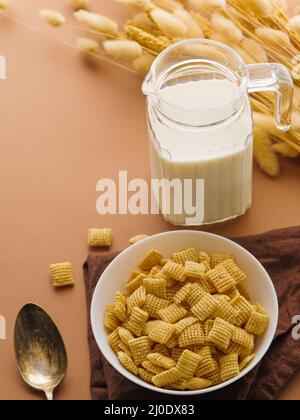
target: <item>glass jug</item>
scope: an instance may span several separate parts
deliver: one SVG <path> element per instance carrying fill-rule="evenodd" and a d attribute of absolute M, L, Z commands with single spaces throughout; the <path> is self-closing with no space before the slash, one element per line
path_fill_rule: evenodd
<path fill-rule="evenodd" d="M 174 44 L 159 55 L 146 78 L 143 85 L 143 92 L 147 97 L 147 112 L 149 132 L 152 182 L 157 181 L 155 192 L 156 204 L 160 209 L 165 219 L 172 224 L 184 226 L 211 224 L 232 219 L 244 214 L 251 205 L 252 193 L 252 169 L 253 127 L 251 109 L 248 93 L 263 91 L 275 92 L 275 123 L 280 130 L 285 131 L 290 129 L 293 94 L 293 82 L 288 70 L 280 64 L 260 64 L 246 65 L 238 54 L 231 48 L 221 43 L 209 40 L 191 39 Z"/>

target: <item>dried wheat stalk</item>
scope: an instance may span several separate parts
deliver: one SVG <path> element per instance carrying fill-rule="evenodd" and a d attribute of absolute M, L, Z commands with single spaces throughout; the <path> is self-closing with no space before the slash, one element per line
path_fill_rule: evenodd
<path fill-rule="evenodd" d="M 284 64 L 292 71 L 295 85 L 294 112 L 292 130 L 286 134 L 276 129 L 273 118 L 274 98 L 271 93 L 252 94 L 255 128 L 254 133 L 255 137 L 254 156 L 261 168 L 272 177 L 278 176 L 280 170 L 279 155 L 294 158 L 300 156 L 300 113 L 296 111 L 300 105 L 300 57 L 300 0 L 292 17 L 288 16 L 286 0 L 116 0 L 133 9 L 133 16 L 121 29 L 113 20 L 94 12 L 88 11 L 88 0 L 69 0 L 75 10 L 74 15 L 75 19 L 84 25 L 85 30 L 90 33 L 89 38 L 80 38 L 77 42 L 77 46 L 80 50 L 100 57 L 109 55 L 130 69 L 145 75 L 158 54 L 174 42 L 187 38 L 200 37 L 217 40 L 226 43 L 238 51 L 246 63 L 274 61 Z M 58 26 L 63 23 L 63 16 L 55 15 L 59 22 L 53 21 L 45 12 L 41 14 L 51 25 Z M 8 6 L 8 0 L 0 0 L 0 8 Z M 96 43 L 100 43 L 103 51 L 99 52 Z"/>

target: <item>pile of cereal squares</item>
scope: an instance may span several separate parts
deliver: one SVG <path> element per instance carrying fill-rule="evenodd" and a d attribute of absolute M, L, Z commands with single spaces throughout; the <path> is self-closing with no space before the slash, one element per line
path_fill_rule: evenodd
<path fill-rule="evenodd" d="M 124 293 L 117 290 L 114 303 L 107 305 L 104 322 L 106 329 L 110 332 L 108 339 L 111 347 L 117 355 L 120 362 L 126 369 L 143 380 L 159 388 L 175 390 L 202 390 L 227 381 L 237 376 L 255 357 L 254 351 L 256 338 L 264 334 L 269 324 L 269 318 L 263 308 L 258 304 L 253 303 L 245 286 L 246 274 L 238 267 L 234 254 L 216 253 L 210 256 L 203 251 L 198 252 L 193 248 L 174 253 L 170 259 L 166 259 L 156 250 L 150 251 L 140 263 L 138 269 L 129 276 Z"/>

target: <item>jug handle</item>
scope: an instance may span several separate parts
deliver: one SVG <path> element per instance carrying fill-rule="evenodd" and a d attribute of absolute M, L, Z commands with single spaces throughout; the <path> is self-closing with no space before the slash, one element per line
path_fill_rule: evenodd
<path fill-rule="evenodd" d="M 266 91 L 267 92 L 275 92 L 276 97 L 275 106 L 275 120 L 277 128 L 282 131 L 288 131 L 291 127 L 294 87 L 293 80 L 287 68 L 281 64 L 271 63 L 262 63 L 260 64 L 255 64 L 247 65 L 249 75 L 248 92 L 250 93 Z"/>

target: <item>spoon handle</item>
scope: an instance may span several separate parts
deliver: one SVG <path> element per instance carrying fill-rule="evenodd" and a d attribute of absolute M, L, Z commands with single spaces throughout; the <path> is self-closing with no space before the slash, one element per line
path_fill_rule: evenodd
<path fill-rule="evenodd" d="M 53 390 L 47 390 L 49 391 L 45 391 L 45 394 L 48 401 L 52 401 L 53 399 Z"/>

